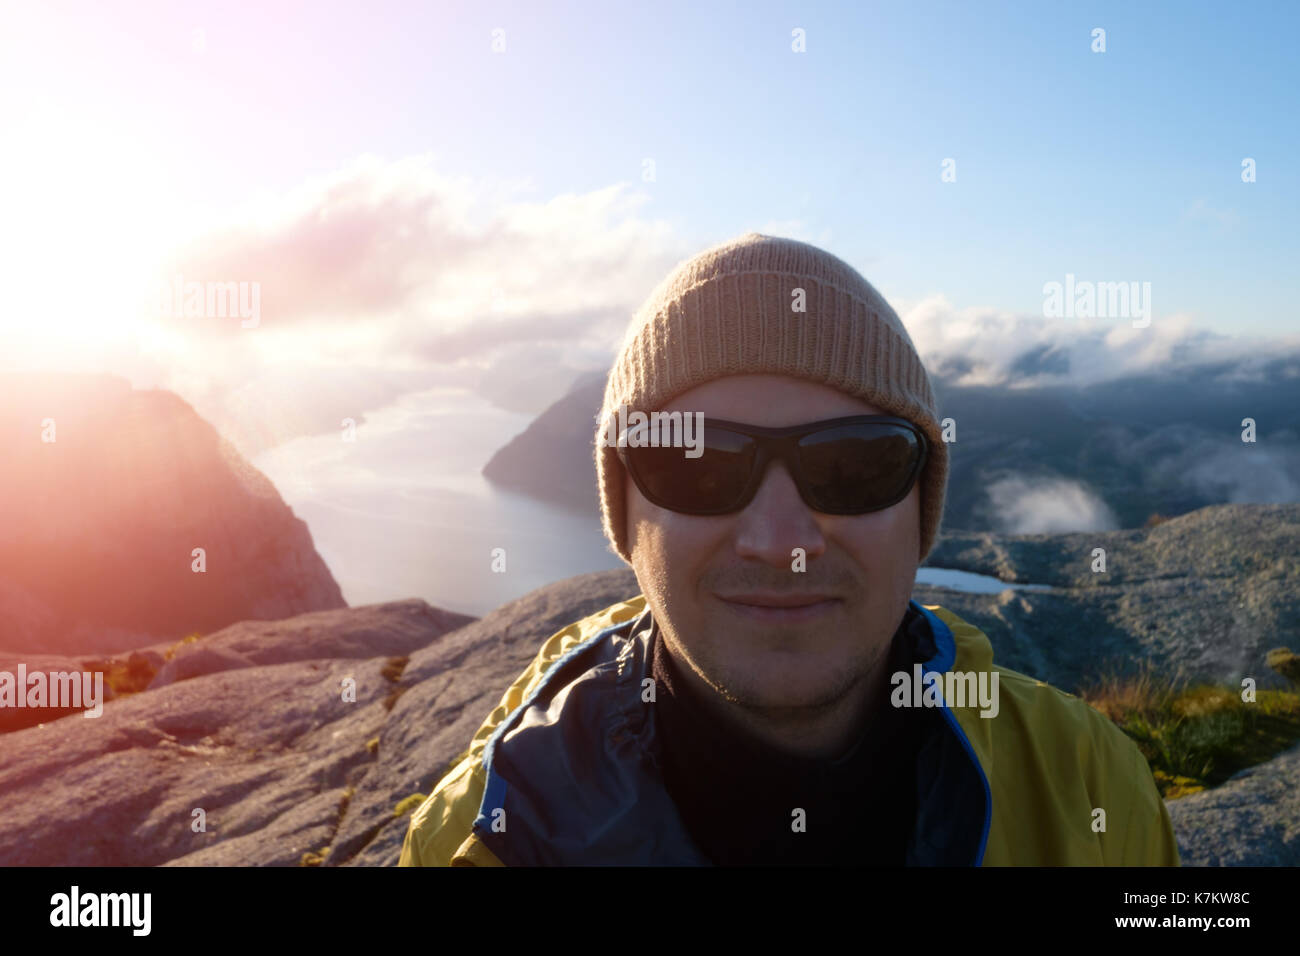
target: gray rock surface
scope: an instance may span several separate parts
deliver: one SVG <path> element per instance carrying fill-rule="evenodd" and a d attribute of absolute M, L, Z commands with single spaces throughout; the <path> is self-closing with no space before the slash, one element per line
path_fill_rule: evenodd
<path fill-rule="evenodd" d="M 0 836 L 0 865 L 155 865 L 193 855 L 196 861 L 267 865 L 296 863 L 302 853 L 322 847 L 337 820 L 338 798 L 351 773 L 370 759 L 363 742 L 381 725 L 388 683 L 379 673 L 381 662 L 315 661 L 220 673 L 113 701 L 100 719 L 66 718 L 0 738 L 4 757 L 0 783 L 7 800 Z M 340 689 L 343 677 L 356 679 L 357 703 L 343 702 Z M 205 813 L 206 832 L 194 832 L 195 809 Z"/>
<path fill-rule="evenodd" d="M 148 689 L 157 689 L 179 681 L 190 679 L 208 674 L 254 666 L 251 660 L 238 652 L 221 646 L 189 645 L 185 650 L 160 668 L 149 685 Z"/>
<path fill-rule="evenodd" d="M 225 667 L 112 701 L 99 718 L 68 717 L 0 736 L 0 792 L 6 796 L 0 816 L 0 865 L 151 865 L 172 862 L 204 864 L 298 865 L 303 854 L 329 847 L 339 825 L 343 794 L 372 771 L 378 752 L 367 746 L 385 723 L 400 685 L 402 658 L 387 655 L 437 641 L 461 616 L 442 613 L 417 600 L 339 610 L 309 659 L 303 659 L 303 629 L 320 627 L 321 621 L 274 622 L 231 628 L 219 655 L 194 655 Z M 343 679 L 355 680 L 355 703 L 343 700 Z M 206 831 L 194 830 L 196 808 L 205 811 Z"/>
<path fill-rule="evenodd" d="M 1282 645 L 1300 651 L 1300 505 L 1216 505 L 1169 520 L 1150 529 L 1074 534 L 1021 536 L 944 532 L 926 565 L 982 573 L 1008 581 L 1053 585 L 1049 592 L 1007 591 L 992 595 L 977 595 L 919 587 L 916 596 L 930 603 L 942 603 L 989 634 L 998 661 L 1072 692 L 1105 669 L 1123 673 L 1147 661 L 1160 672 L 1189 679 L 1237 684 L 1248 675 L 1262 688 L 1285 688 L 1286 682 L 1264 663 L 1268 650 Z M 1106 573 L 1092 573 L 1093 550 L 1106 549 Z"/>
<path fill-rule="evenodd" d="M 215 672 L 255 666 L 307 660 L 407 655 L 429 643 L 431 634 L 443 634 L 476 620 L 470 616 L 431 607 L 419 598 L 380 605 L 386 610 L 382 616 L 351 616 L 347 628 L 339 628 L 339 618 L 331 612 L 315 612 L 276 622 L 243 621 L 178 649 L 171 660 L 164 664 L 151 682 L 150 689 Z"/>
<path fill-rule="evenodd" d="M 1266 763 L 1245 769 L 1214 789 L 1166 802 L 1178 838 L 1180 857 L 1185 866 L 1300 866 L 1300 748 L 1300 744 Z"/>

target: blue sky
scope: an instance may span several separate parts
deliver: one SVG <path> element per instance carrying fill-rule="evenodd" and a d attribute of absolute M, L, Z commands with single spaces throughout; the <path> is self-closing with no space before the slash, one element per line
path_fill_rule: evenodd
<path fill-rule="evenodd" d="M 422 80 L 434 87 L 460 80 L 479 94 L 433 113 L 442 129 L 491 130 L 485 135 L 427 139 L 453 166 L 529 173 L 542 193 L 579 190 L 636 173 L 642 156 L 656 159 L 655 210 L 703 240 L 764 220 L 800 220 L 888 291 L 913 299 L 940 290 L 955 304 L 1030 310 L 1040 304 L 1042 283 L 1065 274 L 1151 280 L 1157 309 L 1194 312 L 1219 330 L 1283 331 L 1296 328 L 1295 269 L 1300 205 L 1300 94 L 1294 45 L 1300 23 L 1297 5 L 1262 5 L 1245 10 L 1224 4 L 911 3 L 907 4 L 656 4 L 608 15 L 585 13 L 583 5 L 548 6 L 517 23 L 500 7 L 474 15 L 479 28 L 504 23 L 520 55 L 490 60 L 450 40 L 437 46 Z M 1242 184 L 1239 163 L 1247 155 L 1258 161 L 1258 182 Z M 940 161 L 949 156 L 957 162 L 957 182 L 940 183 Z M 805 28 L 808 52 L 792 54 L 790 31 Z M 1091 52 L 1091 30 L 1106 29 L 1106 53 Z"/>
<path fill-rule="evenodd" d="M 1150 282 L 1155 322 L 1237 336 L 1297 336 L 1295 269 L 1300 201 L 1300 91 L 1294 49 L 1300 5 L 1179 3 L 241 3 L 56 3 L 6 7 L 0 38 L 0 111 L 8 131 L 0 194 L 10 215 L 0 229 L 0 252 L 26 287 L 11 293 L 0 336 L 31 338 L 31 322 L 63 334 L 57 357 L 97 335 L 104 366 L 131 364 L 137 383 L 179 366 L 172 332 L 141 337 L 131 322 L 107 317 L 106 282 L 167 258 L 183 239 L 225 251 L 207 264 L 239 262 L 276 302 L 366 258 L 383 274 L 382 253 L 363 245 L 394 216 L 375 199 L 377 183 L 393 183 L 430 237 L 425 260 L 391 267 L 443 272 L 477 248 L 490 285 L 514 287 L 536 313 L 558 270 L 604 278 L 607 289 L 583 297 L 586 313 L 610 315 L 571 366 L 598 365 L 618 341 L 618 329 L 665 270 L 691 252 L 753 229 L 822 244 L 861 270 L 902 312 L 930 301 L 943 314 L 977 310 L 1041 318 L 1044 283 L 1066 279 Z M 282 254 L 315 243 L 301 209 L 325 209 L 335 189 L 370 197 L 369 224 L 334 240 L 332 255 L 303 263 L 296 285 L 274 297 Z M 420 304 L 423 325 L 455 331 L 456 322 Z M 919 348 L 963 339 L 940 322 Z M 526 231 L 531 247 L 494 246 L 495 238 Z M 1257 182 L 1240 181 L 1244 157 L 1256 160 Z M 956 182 L 941 182 L 941 162 L 955 160 Z M 1106 52 L 1092 52 L 1095 27 L 1106 30 Z M 792 51 L 794 30 L 805 31 L 806 52 Z M 357 311 L 350 319 L 379 327 L 380 317 Z M 410 328 L 387 340 L 410 350 Z M 498 27 L 506 48 L 491 50 Z"/>

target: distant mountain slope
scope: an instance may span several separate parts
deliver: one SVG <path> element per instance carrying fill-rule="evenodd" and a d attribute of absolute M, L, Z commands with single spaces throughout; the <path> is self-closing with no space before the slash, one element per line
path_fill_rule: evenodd
<path fill-rule="evenodd" d="M 496 452 L 483 469 L 483 475 L 494 483 L 571 509 L 599 514 L 599 499 L 595 479 L 593 438 L 603 395 L 604 381 L 593 376 L 579 380 L 574 389 L 549 407 L 521 433 Z"/>
<path fill-rule="evenodd" d="M 337 583 L 315 550 L 307 526 L 293 515 L 270 482 L 174 393 L 160 390 L 136 391 L 116 376 L 0 374 L 0 447 L 5 455 L 0 477 L 0 650 L 58 654 L 116 651 L 212 630 L 243 619 L 273 620 L 309 611 L 346 607 Z M 192 571 L 195 548 L 204 549 L 205 572 Z"/>

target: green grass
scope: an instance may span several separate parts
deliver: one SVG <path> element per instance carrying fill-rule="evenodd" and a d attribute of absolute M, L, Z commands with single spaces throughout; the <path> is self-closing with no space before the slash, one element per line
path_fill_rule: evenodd
<path fill-rule="evenodd" d="M 83 659 L 83 665 L 88 671 L 104 673 L 104 682 L 113 692 L 115 699 L 145 691 L 156 674 L 156 670 L 139 656 L 134 664 L 129 662 L 129 657 Z"/>
<path fill-rule="evenodd" d="M 388 658 L 381 669 L 381 675 L 388 681 L 394 683 L 399 680 L 409 660 L 407 656 Z"/>
<path fill-rule="evenodd" d="M 133 668 L 121 661 L 112 661 L 105 670 L 105 683 L 113 690 L 115 697 L 122 697 L 145 690 L 155 674 L 150 668 Z"/>
<path fill-rule="evenodd" d="M 310 851 L 302 854 L 299 863 L 299 867 L 317 867 L 325 865 L 332 848 L 327 845 L 318 851 Z M 342 823 L 356 789 L 350 785 L 343 790 L 338 807 L 338 816 L 329 840 L 332 841 Z"/>
<path fill-rule="evenodd" d="M 1157 675 L 1148 667 L 1129 677 L 1106 676 L 1078 696 L 1111 719 L 1135 741 L 1149 763 L 1163 798 L 1184 796 L 1220 784 L 1240 770 L 1265 762 L 1300 739 L 1300 694 L 1289 691 L 1257 690 L 1255 702 L 1242 701 L 1240 688 L 1204 684 L 1186 685 Z"/>
<path fill-rule="evenodd" d="M 151 666 L 141 665 L 131 666 L 128 662 L 129 652 L 123 652 L 123 656 L 114 658 L 99 658 L 84 662 L 88 669 L 103 671 L 105 682 L 113 691 L 115 697 L 123 697 L 144 691 L 157 673 Z M 201 639 L 203 635 L 198 632 L 193 632 L 180 640 L 165 651 L 163 655 L 165 660 L 171 660 L 181 648 Z"/>
<path fill-rule="evenodd" d="M 182 639 L 165 651 L 163 656 L 167 660 L 171 660 L 174 656 L 176 652 L 184 646 L 201 639 L 203 635 L 198 632 L 193 632 Z"/>

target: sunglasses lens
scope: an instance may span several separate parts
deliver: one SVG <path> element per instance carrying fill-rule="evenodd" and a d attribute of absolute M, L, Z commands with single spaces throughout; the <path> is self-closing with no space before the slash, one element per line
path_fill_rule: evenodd
<path fill-rule="evenodd" d="M 756 456 L 755 442 L 747 436 L 708 425 L 706 420 L 703 435 L 702 455 L 695 458 L 688 457 L 683 447 L 640 447 L 627 449 L 628 459 L 635 482 L 647 499 L 662 507 L 687 514 L 719 514 L 732 510 L 737 506 L 749 480 Z"/>
<path fill-rule="evenodd" d="M 921 452 L 921 447 L 915 433 L 904 427 L 882 423 L 865 423 L 830 428 L 804 437 L 799 443 L 799 454 L 805 492 L 816 510 L 833 514 L 861 514 L 887 507 L 904 497 L 910 488 Z"/>

